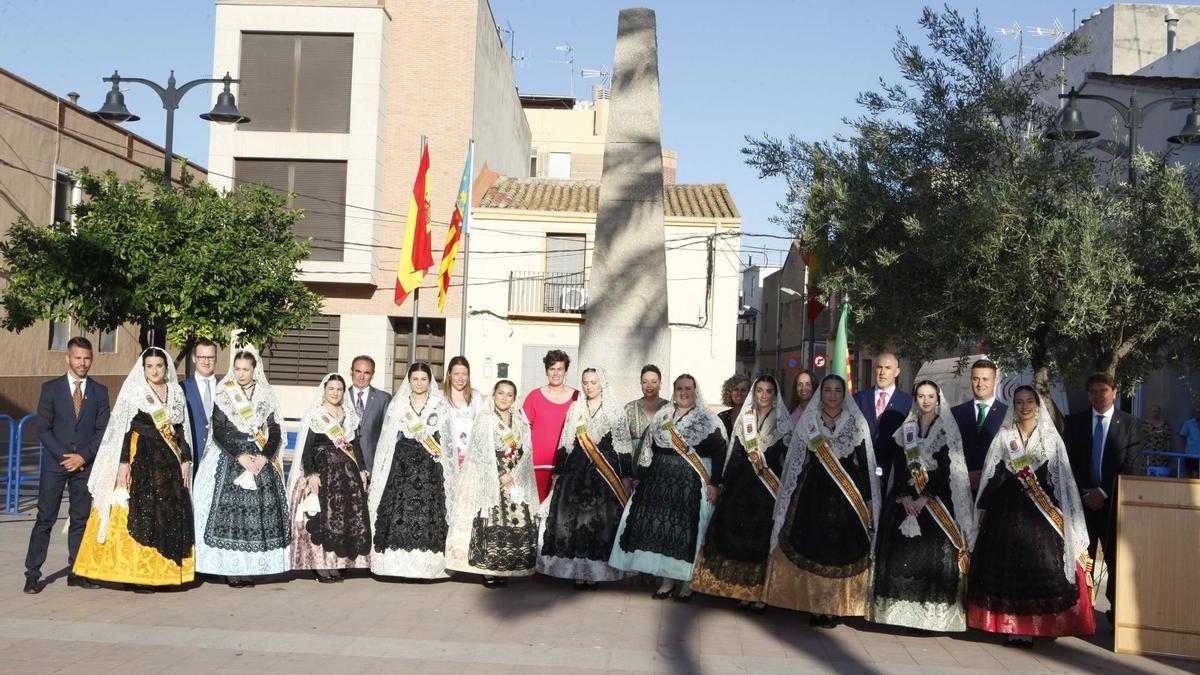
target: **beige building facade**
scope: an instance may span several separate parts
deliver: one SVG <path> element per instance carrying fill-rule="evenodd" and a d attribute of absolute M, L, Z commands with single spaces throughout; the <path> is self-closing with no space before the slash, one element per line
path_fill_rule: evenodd
<path fill-rule="evenodd" d="M 0 68 L 0 137 L 7 141 L 0 145 L 0 237 L 6 238 L 11 225 L 21 218 L 40 225 L 72 222 L 70 208 L 84 197 L 71 175 L 85 168 L 95 173 L 111 171 L 124 180 L 138 178 L 145 168 L 162 168 L 163 148 L 114 124 L 98 119 L 80 104 L 43 89 L 13 73 Z M 140 351 L 137 328 L 128 325 L 111 332 L 91 331 L 70 322 L 39 322 L 19 333 L 0 331 L 0 414 L 19 418 L 35 411 L 42 381 L 65 373 L 66 340 L 75 335 L 87 335 L 94 347 L 93 377 L 109 385 L 113 397 Z M 203 181 L 206 170 L 192 165 L 189 169 Z M 177 179 L 183 162 L 179 158 L 173 167 Z M 8 285 L 7 278 L 0 275 L 0 290 Z M 89 107 L 99 108 L 101 101 L 88 101 Z M 0 435 L 6 438 L 7 428 L 0 423 Z"/>
<path fill-rule="evenodd" d="M 598 85 L 592 87 L 592 100 L 577 100 L 570 97 L 548 96 L 521 96 L 521 102 L 531 133 L 530 166 L 528 173 L 530 177 L 585 181 L 595 181 L 601 178 L 610 107 L 609 91 Z M 663 148 L 663 165 L 664 183 L 675 183 L 678 158 L 677 151 Z"/>
<path fill-rule="evenodd" d="M 307 209 L 296 235 L 313 237 L 313 256 L 302 265 L 302 278 L 325 298 L 322 314 L 310 328 L 278 339 L 266 352 L 269 373 L 287 411 L 306 406 L 313 387 L 327 371 L 349 372 L 353 357 L 365 353 L 377 360 L 375 385 L 390 390 L 410 361 L 412 296 L 401 307 L 394 304 L 395 273 L 423 135 L 427 140 L 431 162 L 429 188 L 435 263 L 420 294 L 418 359 L 431 362 L 439 378 L 441 365 L 458 352 L 462 265 L 458 263 L 444 312 L 437 309 L 436 275 L 470 139 L 475 139 L 475 174 L 487 169 L 515 176 L 527 175 L 531 135 L 518 99 L 511 61 L 499 38 L 488 0 L 449 0 L 429 4 L 410 0 L 270 0 L 262 2 L 218 2 L 212 71 L 240 76 L 239 108 L 254 121 L 236 128 L 215 128 L 210 137 L 210 181 L 225 189 L 239 182 L 262 182 L 293 195 L 293 205 Z"/>
<path fill-rule="evenodd" d="M 546 382 L 541 358 L 548 349 L 563 349 L 574 359 L 567 382 L 576 387 L 582 367 L 608 365 L 577 363 L 580 326 L 586 319 L 587 285 L 594 248 L 599 182 L 502 177 L 481 188 L 478 205 L 473 211 L 466 353 L 473 359 L 473 383 L 488 391 L 498 378 L 514 380 L 522 394 Z M 725 185 L 666 185 L 664 193 L 667 289 L 671 338 L 671 363 L 658 365 L 667 380 L 685 371 L 695 375 L 711 404 L 719 401 L 720 383 L 736 370 L 735 348 L 738 312 L 740 215 Z"/>

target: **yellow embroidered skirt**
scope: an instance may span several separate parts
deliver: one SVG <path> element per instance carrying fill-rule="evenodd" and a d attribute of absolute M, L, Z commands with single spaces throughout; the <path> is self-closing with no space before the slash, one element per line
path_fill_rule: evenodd
<path fill-rule="evenodd" d="M 129 527 L 129 509 L 119 503 L 111 506 L 107 537 L 104 543 L 97 542 L 100 520 L 97 509 L 91 511 L 73 569 L 75 574 L 92 579 L 149 586 L 164 586 L 185 584 L 194 581 L 195 547 L 192 543 L 190 499 L 182 485 L 178 461 L 162 441 L 145 430 L 139 435 L 137 425 L 131 435 L 129 451 L 131 466 L 130 502 L 153 499 L 141 488 L 153 485 L 159 494 L 170 493 L 169 501 L 156 500 L 149 505 L 155 515 L 153 526 L 169 533 L 177 546 L 187 551 L 187 555 L 178 563 L 162 554 L 157 548 L 141 544 L 132 537 Z M 161 536 L 150 535 L 152 540 L 160 540 Z"/>

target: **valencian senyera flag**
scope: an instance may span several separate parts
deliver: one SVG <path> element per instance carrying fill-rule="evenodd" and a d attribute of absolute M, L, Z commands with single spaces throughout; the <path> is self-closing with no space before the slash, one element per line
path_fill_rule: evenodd
<path fill-rule="evenodd" d="M 439 283 L 438 306 L 439 312 L 443 311 L 460 243 L 469 225 L 470 193 L 470 186 L 473 148 L 473 144 L 469 149 L 453 211 L 439 269 Z"/>
<path fill-rule="evenodd" d="M 846 396 L 853 396 L 852 364 L 848 347 L 848 330 L 850 306 L 848 301 L 842 303 L 832 351 L 829 361 L 829 373 L 841 376 L 846 382 Z"/>
<path fill-rule="evenodd" d="M 425 274 L 432 265 L 430 210 L 429 191 L 429 152 L 427 144 L 423 149 L 406 220 L 404 239 L 397 267 L 397 276 L 395 290 L 395 303 L 400 306 L 409 294 L 420 287 Z"/>

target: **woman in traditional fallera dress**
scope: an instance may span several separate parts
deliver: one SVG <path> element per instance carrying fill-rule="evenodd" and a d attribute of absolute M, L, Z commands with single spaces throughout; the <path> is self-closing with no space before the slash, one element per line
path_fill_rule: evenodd
<path fill-rule="evenodd" d="M 677 601 L 688 602 L 693 597 L 690 585 L 696 559 L 716 498 L 715 480 L 719 483 L 728 441 L 721 422 L 705 403 L 694 377 L 684 373 L 675 379 L 673 403 L 661 408 L 647 429 L 635 470 L 638 481 L 623 514 L 608 565 L 619 570 L 651 574 L 661 577 L 661 584 L 652 597 L 663 599 L 674 595 Z"/>
<path fill-rule="evenodd" d="M 192 454 L 184 433 L 188 426 L 186 402 L 170 358 L 163 350 L 153 347 L 144 351 L 127 377 L 112 412 L 87 483 L 92 496 L 92 509 L 72 572 L 92 579 L 127 583 L 142 591 L 150 587 L 187 584 L 194 580 L 194 531 L 189 487 Z"/>
<path fill-rule="evenodd" d="M 537 563 L 538 571 L 549 576 L 574 580 L 576 589 L 596 589 L 597 582 L 618 580 L 628 575 L 608 565 L 620 519 L 631 489 L 633 453 L 624 411 L 612 394 L 603 369 L 589 368 L 583 371 L 581 384 L 584 396 L 573 403 L 567 415 L 556 456 L 552 490 L 543 524 L 540 553 Z"/>
<path fill-rule="evenodd" d="M 819 403 L 810 404 L 793 434 L 775 510 L 765 594 L 766 604 L 813 613 L 811 624 L 830 628 L 838 623 L 837 617 L 865 615 L 867 601 L 874 527 L 878 519 L 879 485 L 868 424 L 853 400 L 846 396 L 845 380 L 830 374 L 821 381 Z"/>
<path fill-rule="evenodd" d="M 214 398 L 209 440 L 197 473 L 194 494 L 194 505 L 197 540 L 196 572 L 225 576 L 231 588 L 253 587 L 254 582 L 248 577 L 286 572 L 291 569 L 290 545 L 291 541 L 290 516 L 280 458 L 282 442 L 279 406 L 274 392 L 266 379 L 262 362 L 255 350 L 249 346 L 234 351 L 231 370 L 218 385 Z"/>
<path fill-rule="evenodd" d="M 949 406 L 936 383 L 926 380 L 914 387 L 914 407 L 895 435 L 896 444 L 905 451 L 895 455 L 890 493 L 883 502 L 877 535 L 872 593 L 866 618 L 875 622 L 933 631 L 965 631 L 967 627 L 963 599 L 969 555 L 967 541 L 974 523 L 974 508 L 961 437 Z"/>
<path fill-rule="evenodd" d="M 719 488 L 718 499 L 695 570 L 692 587 L 695 591 L 738 600 L 738 608 L 762 613 L 766 606 L 762 599 L 772 527 L 772 521 L 782 468 L 793 432 L 793 425 L 773 377 L 763 376 L 753 382 L 750 395 L 733 421 L 734 431 Z"/>
<path fill-rule="evenodd" d="M 341 582 L 342 577 L 338 570 L 368 568 L 371 540 L 368 516 L 367 475 L 357 433 L 359 420 L 346 392 L 346 381 L 337 373 L 325 375 L 318 387 L 319 402 L 308 409 L 301 422 L 296 453 L 290 469 L 288 489 L 292 516 L 292 565 L 297 570 L 313 570 L 321 583 Z"/>
<path fill-rule="evenodd" d="M 656 413 L 670 402 L 660 396 L 662 377 L 659 368 L 652 364 L 647 364 L 641 369 L 640 378 L 640 385 L 643 396 L 627 403 L 624 409 L 633 453 L 635 457 L 640 450 L 644 433 Z"/>
<path fill-rule="evenodd" d="M 471 436 L 471 442 L 458 479 L 447 545 L 447 567 L 453 570 L 481 574 L 486 587 L 506 586 L 508 577 L 533 575 L 537 554 L 537 483 L 534 475 L 531 436 L 528 424 L 514 404 L 517 394 L 516 385 L 508 380 L 499 380 L 494 387 L 491 399 L 478 415 Z"/>
<path fill-rule="evenodd" d="M 973 550 L 967 595 L 967 623 L 972 628 L 1010 635 L 1006 644 L 1031 648 L 1034 636 L 1090 635 L 1095 632 L 1095 619 L 1085 576 L 1091 564 L 1087 554 L 1088 536 L 1079 492 L 1072 473 L 1066 448 L 1037 392 L 1029 386 L 1017 387 L 1007 421 L 994 439 L 986 457 L 977 501 L 977 524 L 972 536 Z"/>
<path fill-rule="evenodd" d="M 432 370 L 427 364 L 418 362 L 410 366 L 400 390 L 388 406 L 376 452 L 369 491 L 369 509 L 373 538 L 370 568 L 375 574 L 408 578 L 431 579 L 447 577 L 445 551 L 448 529 L 448 517 L 454 502 L 454 489 L 459 467 L 457 458 L 452 450 L 449 407 L 433 379 Z"/>
<path fill-rule="evenodd" d="M 471 386 L 469 361 L 464 356 L 454 356 L 447 365 L 444 393 L 451 412 L 451 421 L 450 430 L 457 459 L 461 467 L 465 458 L 476 416 L 482 408 L 482 394 Z"/>

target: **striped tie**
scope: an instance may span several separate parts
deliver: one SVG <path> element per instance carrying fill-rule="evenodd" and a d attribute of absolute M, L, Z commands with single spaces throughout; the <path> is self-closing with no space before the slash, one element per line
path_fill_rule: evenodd
<path fill-rule="evenodd" d="M 73 402 L 74 412 L 77 420 L 80 416 L 83 399 L 83 396 L 81 388 L 81 381 L 78 380 L 74 382 Z"/>

